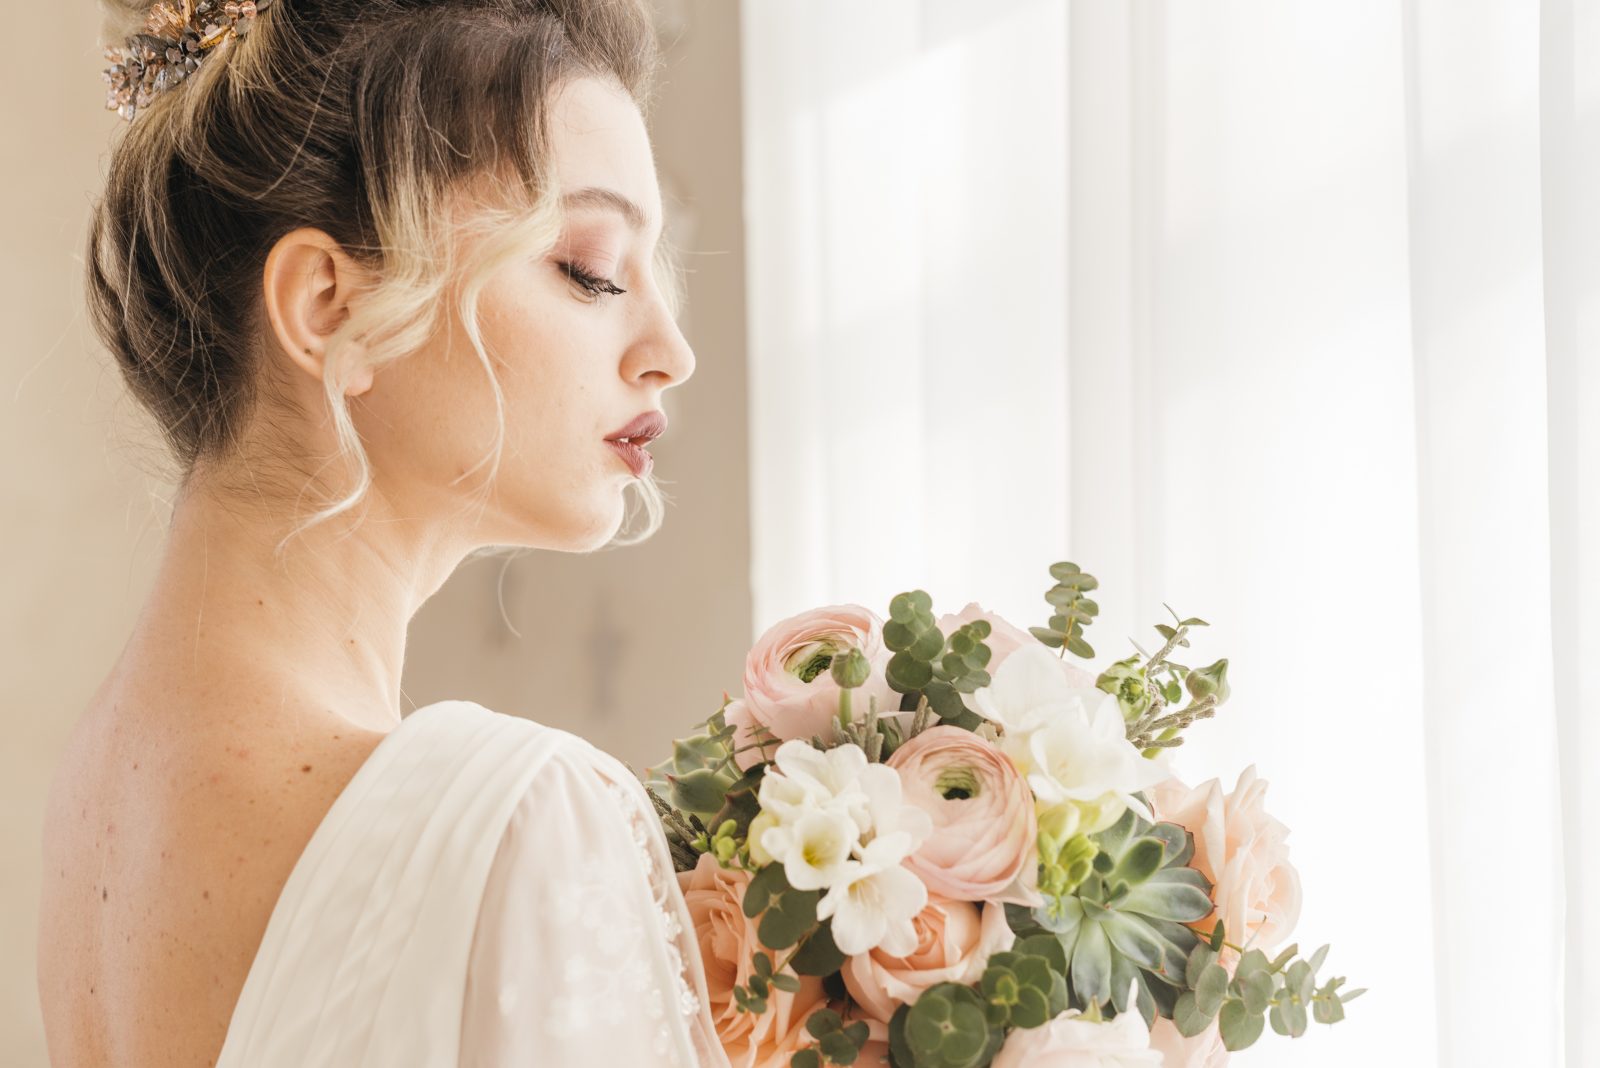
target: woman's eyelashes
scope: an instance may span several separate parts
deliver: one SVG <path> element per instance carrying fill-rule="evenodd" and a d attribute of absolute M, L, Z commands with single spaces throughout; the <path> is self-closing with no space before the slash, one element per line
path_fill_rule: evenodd
<path fill-rule="evenodd" d="M 606 295 L 621 295 L 628 291 L 616 286 L 612 280 L 598 276 L 578 263 L 566 260 L 559 265 L 569 278 L 585 290 L 596 303 Z"/>

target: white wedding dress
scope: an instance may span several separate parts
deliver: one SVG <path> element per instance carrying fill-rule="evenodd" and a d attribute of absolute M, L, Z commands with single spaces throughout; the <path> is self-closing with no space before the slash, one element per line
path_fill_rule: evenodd
<path fill-rule="evenodd" d="M 727 1068 L 708 1011 L 696 941 L 658 822 L 642 786 L 623 764 L 574 735 L 464 701 L 444 701 L 419 708 L 382 740 L 329 809 L 282 889 L 232 1016 L 217 1068 L 403 1068 L 587 1068 L 591 1066 Z"/>

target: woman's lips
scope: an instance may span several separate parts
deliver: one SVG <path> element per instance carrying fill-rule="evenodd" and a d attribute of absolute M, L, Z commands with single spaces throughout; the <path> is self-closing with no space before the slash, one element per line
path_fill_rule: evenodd
<path fill-rule="evenodd" d="M 636 477 L 642 477 L 650 472 L 653 466 L 653 458 L 647 450 L 640 446 L 631 444 L 625 441 L 607 440 L 606 444 L 621 456 Z"/>

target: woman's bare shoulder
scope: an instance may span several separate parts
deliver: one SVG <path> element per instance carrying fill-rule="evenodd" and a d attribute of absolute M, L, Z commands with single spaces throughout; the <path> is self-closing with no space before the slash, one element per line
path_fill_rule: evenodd
<path fill-rule="evenodd" d="M 173 1043 L 197 1054 L 214 1056 L 283 885 L 328 810 L 386 733 L 354 726 L 342 718 L 314 712 L 271 718 L 257 701 L 142 702 L 125 695 L 117 701 L 91 704 L 72 733 L 52 781 L 42 844 L 46 890 L 41 899 L 38 979 L 55 1063 L 107 1063 L 100 1055 L 116 1052 L 117 1063 L 172 1063 Z"/>

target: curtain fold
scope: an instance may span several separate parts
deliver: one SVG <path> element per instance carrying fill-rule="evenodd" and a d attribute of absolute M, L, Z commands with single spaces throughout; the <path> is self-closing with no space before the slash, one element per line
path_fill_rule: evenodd
<path fill-rule="evenodd" d="M 1593 191 L 1600 187 L 1600 74 L 1586 58 L 1600 53 L 1600 5 L 1590 0 L 1544 0 L 1541 11 L 1541 136 L 1545 337 L 1547 374 L 1551 621 L 1553 656 L 1553 694 L 1560 765 L 1564 901 L 1565 1065 L 1600 1065 L 1600 1039 L 1588 1008 L 1600 991 L 1593 962 L 1600 959 L 1600 925 L 1585 907 L 1600 899 L 1600 851 L 1593 842 L 1600 820 L 1600 684 L 1595 678 L 1600 642 L 1600 480 L 1600 253 L 1600 215 Z"/>
<path fill-rule="evenodd" d="M 1531 1064 L 1556 1064 L 1560 1055 L 1562 859 L 1551 624 L 1550 442 L 1546 378 L 1541 173 L 1540 11 L 1532 5 L 1409 0 L 1405 7 L 1413 358 L 1415 367 L 1424 679 L 1440 1064 L 1487 1064 L 1519 1057 Z M 1485 916 L 1484 842 L 1513 842 L 1517 944 L 1489 954 L 1468 935 Z M 1503 980 L 1514 961 L 1516 979 L 1535 990 L 1515 1014 L 1484 1013 L 1479 998 Z M 1514 784 L 1516 801 L 1510 804 L 1501 783 Z"/>
<path fill-rule="evenodd" d="M 1597 0 L 1405 0 L 1401 5 L 1010 1 L 975 7 L 938 0 L 752 2 L 743 5 L 755 630 L 809 606 L 853 600 L 883 611 L 892 593 L 922 586 L 948 611 L 974 598 L 1023 626 L 1045 621 L 1045 564 L 1071 558 L 1102 579 L 1102 614 L 1088 634 L 1100 665 L 1150 644 L 1168 609 L 1204 617 L 1189 663 L 1230 657 L 1233 700 L 1177 754 L 1186 778 L 1232 781 L 1248 762 L 1270 783 L 1267 806 L 1289 825 L 1306 901 L 1295 939 L 1307 950 L 1332 942 L 1326 971 L 1372 989 L 1340 1024 L 1293 1042 L 1268 1034 L 1234 1065 L 1591 1066 L 1596 926 L 1578 907 L 1596 898 L 1600 698 L 1596 685 L 1600 469 L 1599 78 L 1583 57 L 1600 54 Z"/>

